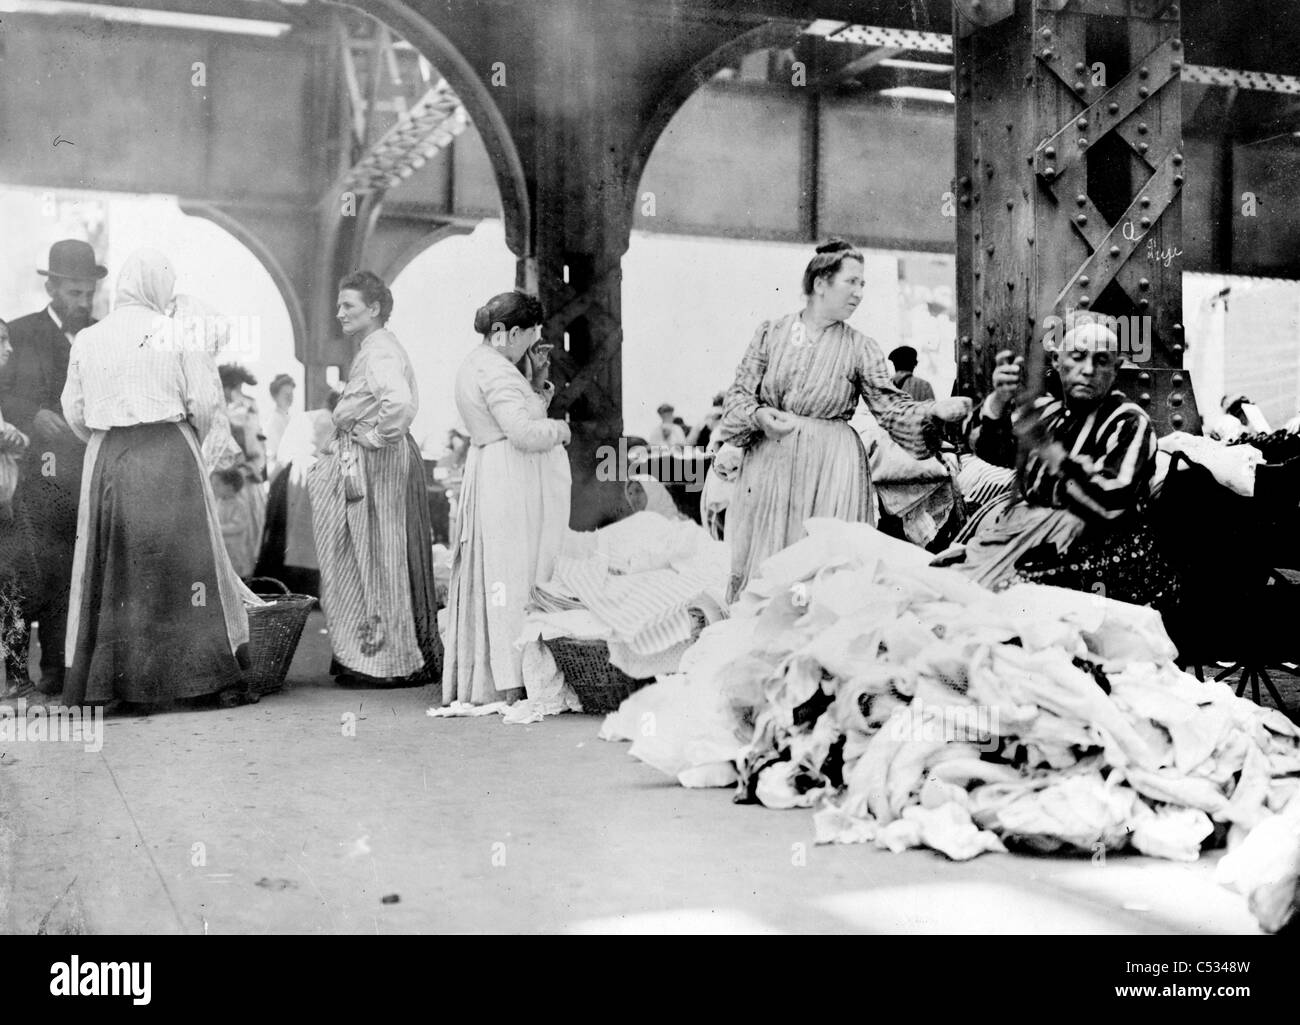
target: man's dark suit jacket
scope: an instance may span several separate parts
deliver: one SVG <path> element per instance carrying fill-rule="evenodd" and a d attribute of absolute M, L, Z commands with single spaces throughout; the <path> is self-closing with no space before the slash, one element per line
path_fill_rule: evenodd
<path fill-rule="evenodd" d="M 48 409 L 62 417 L 61 393 L 66 383 L 70 349 L 67 338 L 54 322 L 48 311 L 43 310 L 9 322 L 10 336 L 13 352 L 8 365 L 0 370 L 0 408 L 6 421 L 30 436 L 33 418 L 42 409 Z"/>

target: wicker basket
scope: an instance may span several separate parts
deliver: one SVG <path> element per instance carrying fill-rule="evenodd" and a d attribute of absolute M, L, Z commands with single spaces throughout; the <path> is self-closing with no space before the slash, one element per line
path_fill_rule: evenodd
<path fill-rule="evenodd" d="M 653 682 L 655 678 L 633 679 L 610 663 L 608 643 L 600 640 L 580 640 L 568 637 L 557 637 L 544 640 L 566 682 L 575 692 L 586 714 L 603 714 L 614 711 L 634 692 Z M 692 639 L 697 638 L 706 625 L 705 615 L 699 610 L 691 607 Z"/>
<path fill-rule="evenodd" d="M 252 578 L 244 582 L 270 604 L 248 608 L 250 638 L 248 649 L 250 664 L 243 676 L 250 690 L 260 695 L 279 691 L 282 687 L 303 631 L 307 618 L 316 601 L 315 597 L 290 593 L 284 584 L 272 578 Z M 280 593 L 261 593 L 261 585 L 274 585 Z"/>
<path fill-rule="evenodd" d="M 556 637 L 544 641 L 569 686 L 574 690 L 585 713 L 600 714 L 615 711 L 623 701 L 635 691 L 653 682 L 653 679 L 635 680 L 612 665 L 609 660 L 609 649 L 606 642 L 598 640 L 581 640 L 565 637 Z"/>

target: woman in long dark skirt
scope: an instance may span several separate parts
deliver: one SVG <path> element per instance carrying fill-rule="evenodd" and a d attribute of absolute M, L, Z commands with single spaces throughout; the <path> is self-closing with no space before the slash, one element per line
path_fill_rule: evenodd
<path fill-rule="evenodd" d="M 128 258 L 119 277 L 115 309 L 106 319 L 79 333 L 71 351 L 62 409 L 71 428 L 87 442 L 68 628 L 68 665 L 63 700 L 68 705 L 106 703 L 115 699 L 132 704 L 161 705 L 176 699 L 221 693 L 223 703 L 236 703 L 243 688 L 238 653 L 249 637 L 242 589 L 226 554 L 217 521 L 215 503 L 198 448 L 224 405 L 215 365 L 208 353 L 185 344 L 165 316 L 172 298 L 174 273 L 164 255 L 143 249 Z"/>

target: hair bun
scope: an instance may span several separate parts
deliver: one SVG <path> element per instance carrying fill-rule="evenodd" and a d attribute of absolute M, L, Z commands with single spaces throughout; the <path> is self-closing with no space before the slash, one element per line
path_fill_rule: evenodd
<path fill-rule="evenodd" d="M 478 308 L 475 314 L 473 325 L 476 333 L 483 335 L 487 335 L 491 327 L 491 314 L 486 305 Z"/>
<path fill-rule="evenodd" d="M 835 237 L 828 240 L 816 248 L 816 254 L 825 254 L 853 250 L 852 244 L 839 237 Z"/>

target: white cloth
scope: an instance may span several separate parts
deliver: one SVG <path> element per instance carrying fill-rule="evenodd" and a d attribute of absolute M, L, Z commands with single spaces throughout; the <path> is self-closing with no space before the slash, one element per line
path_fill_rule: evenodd
<path fill-rule="evenodd" d="M 1252 497 L 1254 493 L 1256 467 L 1265 460 L 1261 451 L 1250 445 L 1225 445 L 1211 438 L 1176 431 L 1158 440 L 1158 450 L 1169 453 L 1180 452 L 1193 462 L 1207 469 L 1220 484 L 1243 496 Z"/>

